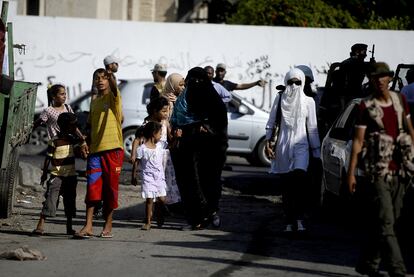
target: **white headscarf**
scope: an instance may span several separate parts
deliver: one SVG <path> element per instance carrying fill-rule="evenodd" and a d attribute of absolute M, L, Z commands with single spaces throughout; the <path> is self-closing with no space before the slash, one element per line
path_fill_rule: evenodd
<path fill-rule="evenodd" d="M 163 89 L 161 94 L 166 97 L 169 101 L 175 103 L 177 97 L 180 93 L 180 91 L 177 91 L 176 87 L 178 87 L 180 82 L 184 80 L 183 76 L 177 73 L 171 73 L 166 80 L 166 83 Z"/>
<path fill-rule="evenodd" d="M 300 117 L 305 116 L 305 112 L 302 107 L 305 95 L 303 90 L 305 82 L 305 76 L 302 70 L 296 68 L 289 70 L 286 75 L 284 81 L 286 88 L 282 95 L 281 104 L 282 115 L 285 122 L 288 128 L 295 131 L 298 121 Z M 295 84 L 289 85 L 286 83 L 293 78 L 299 79 L 301 81 L 301 85 L 299 86 Z"/>

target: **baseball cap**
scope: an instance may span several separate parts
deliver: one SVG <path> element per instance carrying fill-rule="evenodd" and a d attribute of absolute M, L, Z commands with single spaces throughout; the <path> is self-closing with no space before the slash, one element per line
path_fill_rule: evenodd
<path fill-rule="evenodd" d="M 226 65 L 223 63 L 218 63 L 216 67 L 216 69 L 220 69 L 218 68 L 226 70 Z"/>
<path fill-rule="evenodd" d="M 106 66 L 113 63 L 118 63 L 118 59 L 114 56 L 113 55 L 109 55 L 105 57 L 103 61 L 104 65 Z"/>
<path fill-rule="evenodd" d="M 155 72 L 167 72 L 167 66 L 164 64 L 155 64 L 153 69 L 150 71 Z"/>
<path fill-rule="evenodd" d="M 384 62 L 375 62 L 377 63 L 373 63 L 370 67 L 369 74 L 370 77 L 375 77 L 388 76 L 393 77 L 394 73 L 394 72 L 390 70 L 388 64 L 387 64 Z"/>

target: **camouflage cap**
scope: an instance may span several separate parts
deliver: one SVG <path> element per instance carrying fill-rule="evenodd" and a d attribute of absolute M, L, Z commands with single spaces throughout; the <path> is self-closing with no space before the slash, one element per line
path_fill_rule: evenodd
<path fill-rule="evenodd" d="M 394 73 L 394 72 L 390 70 L 388 65 L 384 62 L 375 62 L 377 63 L 373 63 L 370 67 L 369 74 L 370 77 L 377 77 L 388 76 L 393 77 Z"/>

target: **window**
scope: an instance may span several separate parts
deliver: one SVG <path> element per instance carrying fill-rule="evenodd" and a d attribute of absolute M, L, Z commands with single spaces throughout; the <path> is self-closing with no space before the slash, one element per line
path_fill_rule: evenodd
<path fill-rule="evenodd" d="M 329 137 L 340 140 L 345 141 L 351 140 L 353 137 L 356 118 L 358 111 L 358 103 L 353 102 L 349 105 L 337 120 L 334 124 L 331 131 L 330 132 Z"/>
<path fill-rule="evenodd" d="M 38 16 L 39 14 L 39 0 L 27 0 L 26 3 L 26 14 L 29 15 L 34 15 Z"/>

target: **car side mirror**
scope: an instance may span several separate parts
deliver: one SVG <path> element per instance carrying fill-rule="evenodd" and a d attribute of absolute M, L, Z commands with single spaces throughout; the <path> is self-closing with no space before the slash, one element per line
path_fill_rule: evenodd
<path fill-rule="evenodd" d="M 249 113 L 249 111 L 248 107 L 244 105 L 240 105 L 238 108 L 238 112 L 241 114 L 245 115 Z"/>

